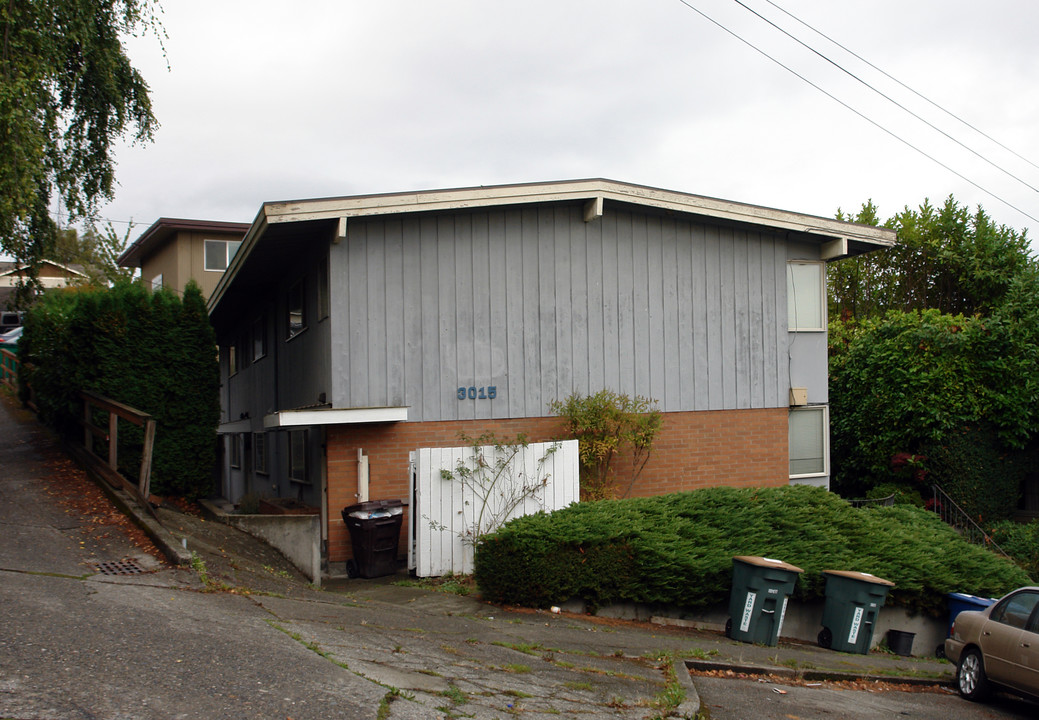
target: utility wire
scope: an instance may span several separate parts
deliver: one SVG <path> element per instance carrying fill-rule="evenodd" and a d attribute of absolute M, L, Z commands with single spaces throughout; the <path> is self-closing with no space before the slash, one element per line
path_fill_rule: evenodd
<path fill-rule="evenodd" d="M 903 138 L 821 87 L 782 62 L 742 37 L 691 4 L 689 0 L 677 0 L 682 4 L 733 37 L 781 67 L 875 127 L 956 176 L 967 183 L 1035 222 L 1039 223 L 1039 219 L 1021 209 L 990 190 L 977 183 Z"/>
<path fill-rule="evenodd" d="M 998 146 L 1034 168 L 1039 169 L 1038 165 L 980 129 L 912 88 L 834 39 L 799 18 L 770 0 L 765 1 L 794 20 L 883 75 L 903 88 Z"/>
<path fill-rule="evenodd" d="M 806 43 L 744 3 L 742 0 L 732 0 L 737 4 L 836 68 L 937 132 L 991 166 L 1039 194 L 1039 189 L 999 165 L 935 125 L 915 112 L 867 82 L 838 63 Z"/>

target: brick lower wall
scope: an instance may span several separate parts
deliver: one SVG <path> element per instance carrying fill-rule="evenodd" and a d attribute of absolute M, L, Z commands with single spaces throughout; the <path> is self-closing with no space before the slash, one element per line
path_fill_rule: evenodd
<path fill-rule="evenodd" d="M 787 408 L 666 413 L 649 461 L 628 496 L 649 496 L 713 486 L 780 486 L 788 484 L 788 463 Z M 422 447 L 447 447 L 463 445 L 460 432 L 473 437 L 492 432 L 499 437 L 511 437 L 523 432 L 532 443 L 562 437 L 562 424 L 558 417 L 520 419 L 328 426 L 326 435 L 329 512 L 328 562 L 341 564 L 352 556 L 349 534 L 339 511 L 357 502 L 357 449 L 362 448 L 369 458 L 369 499 L 399 499 L 407 502 L 409 494 L 408 453 Z M 406 555 L 407 512 L 400 540 L 400 555 Z"/>

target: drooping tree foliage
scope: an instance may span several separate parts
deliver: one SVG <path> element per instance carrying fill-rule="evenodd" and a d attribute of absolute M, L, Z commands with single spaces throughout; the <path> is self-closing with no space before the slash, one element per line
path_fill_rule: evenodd
<path fill-rule="evenodd" d="M 81 432 L 79 422 L 82 411 L 79 390 L 90 390 L 153 415 L 156 421 L 152 492 L 196 497 L 209 492 L 215 458 L 215 431 L 219 418 L 219 377 L 214 336 L 200 288 L 192 282 L 185 290 L 183 299 L 168 289 L 152 292 L 138 283 L 122 281 L 109 291 L 88 287 L 49 291 L 30 310 L 19 352 L 25 370 L 20 376 L 23 394 L 31 385 L 41 420 L 63 435 Z M 133 478 L 138 471 L 141 436 L 131 425 L 120 423 L 120 471 Z"/>
<path fill-rule="evenodd" d="M 128 134 L 135 140 L 149 140 L 157 126 L 145 80 L 132 65 L 122 44 L 124 36 L 150 28 L 162 32 L 154 14 L 159 5 L 152 0 L 7 0 L 0 4 L 0 249 L 28 266 L 32 282 L 39 262 L 53 242 L 57 228 L 50 214 L 52 200 L 58 199 L 73 219 L 92 215 L 100 201 L 111 199 L 115 180 L 114 143 Z"/>
<path fill-rule="evenodd" d="M 830 363 L 831 455 L 834 486 L 845 495 L 880 494 L 936 481 L 966 510 L 984 523 L 1008 516 L 1017 506 L 1023 481 L 1033 474 L 1039 410 L 1039 266 L 1029 251 L 1027 233 L 996 225 L 980 208 L 973 214 L 950 197 L 939 210 L 926 202 L 916 210 L 906 209 L 884 224 L 898 230 L 900 245 L 889 250 L 840 261 L 830 268 Z M 868 202 L 853 220 L 877 223 L 877 209 Z"/>

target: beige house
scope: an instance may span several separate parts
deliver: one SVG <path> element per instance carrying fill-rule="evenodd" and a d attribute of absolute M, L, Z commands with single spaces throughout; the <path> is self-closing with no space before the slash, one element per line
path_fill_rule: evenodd
<path fill-rule="evenodd" d="M 210 296 L 233 259 L 250 224 L 242 223 L 168 218 L 159 218 L 117 259 L 121 267 L 140 268 L 142 279 L 156 288 L 165 287 L 181 292 L 192 278 L 199 284 L 206 299 Z"/>
<path fill-rule="evenodd" d="M 48 260 L 43 260 L 37 270 L 38 274 L 37 278 L 41 287 L 45 289 L 68 286 L 86 280 L 86 276 L 82 271 L 82 267 L 77 265 L 66 265 Z M 16 262 L 0 262 L 0 309 L 8 307 L 15 290 L 25 279 L 24 266 Z"/>

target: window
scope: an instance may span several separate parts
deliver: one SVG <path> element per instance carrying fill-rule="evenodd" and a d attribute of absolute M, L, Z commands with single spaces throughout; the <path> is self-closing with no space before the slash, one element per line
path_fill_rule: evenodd
<path fill-rule="evenodd" d="M 294 430 L 289 432 L 289 477 L 291 481 L 299 483 L 308 483 L 306 455 L 307 445 L 307 430 Z"/>
<path fill-rule="evenodd" d="M 163 287 L 163 274 L 160 273 L 154 277 L 151 281 L 151 288 L 153 292 L 158 290 Z"/>
<path fill-rule="evenodd" d="M 828 414 L 826 406 L 812 406 L 791 409 L 789 413 L 788 428 L 789 456 L 789 473 L 791 477 L 800 477 L 826 475 L 828 471 Z"/>
<path fill-rule="evenodd" d="M 825 272 L 825 264 L 817 262 L 789 262 L 787 266 L 788 327 L 789 331 L 824 331 L 826 327 Z"/>
<path fill-rule="evenodd" d="M 1031 614 L 1039 601 L 1039 594 L 1033 592 L 1025 591 L 1013 595 L 1004 601 L 991 612 L 990 619 L 1017 628 L 1025 628 Z"/>
<path fill-rule="evenodd" d="M 242 459 L 241 446 L 241 434 L 232 434 L 227 436 L 228 439 L 230 464 L 232 468 L 240 468 Z"/>
<path fill-rule="evenodd" d="M 252 360 L 255 362 L 263 357 L 267 354 L 267 346 L 266 317 L 262 315 L 253 321 L 252 334 Z"/>
<path fill-rule="evenodd" d="M 304 300 L 304 285 L 302 279 L 290 287 L 287 299 L 287 339 L 290 339 L 303 331 L 306 327 L 306 322 Z"/>
<path fill-rule="evenodd" d="M 236 254 L 241 244 L 241 241 L 204 240 L 204 267 L 206 271 L 215 271 L 222 272 L 226 270 Z"/>
<path fill-rule="evenodd" d="M 233 343 L 227 347 L 228 365 L 228 375 L 230 376 L 235 375 L 238 371 L 238 349 L 235 343 Z"/>
<path fill-rule="evenodd" d="M 258 473 L 268 474 L 268 457 L 267 440 L 266 433 L 253 433 L 254 470 Z"/>
<path fill-rule="evenodd" d="M 318 321 L 323 320 L 329 316 L 330 306 L 328 264 L 327 258 L 320 263 L 318 273 Z"/>
<path fill-rule="evenodd" d="M 238 368 L 239 370 L 243 370 L 250 362 L 250 355 L 249 355 L 251 348 L 246 336 L 244 333 L 238 337 L 235 344 L 237 348 L 236 352 Z"/>

